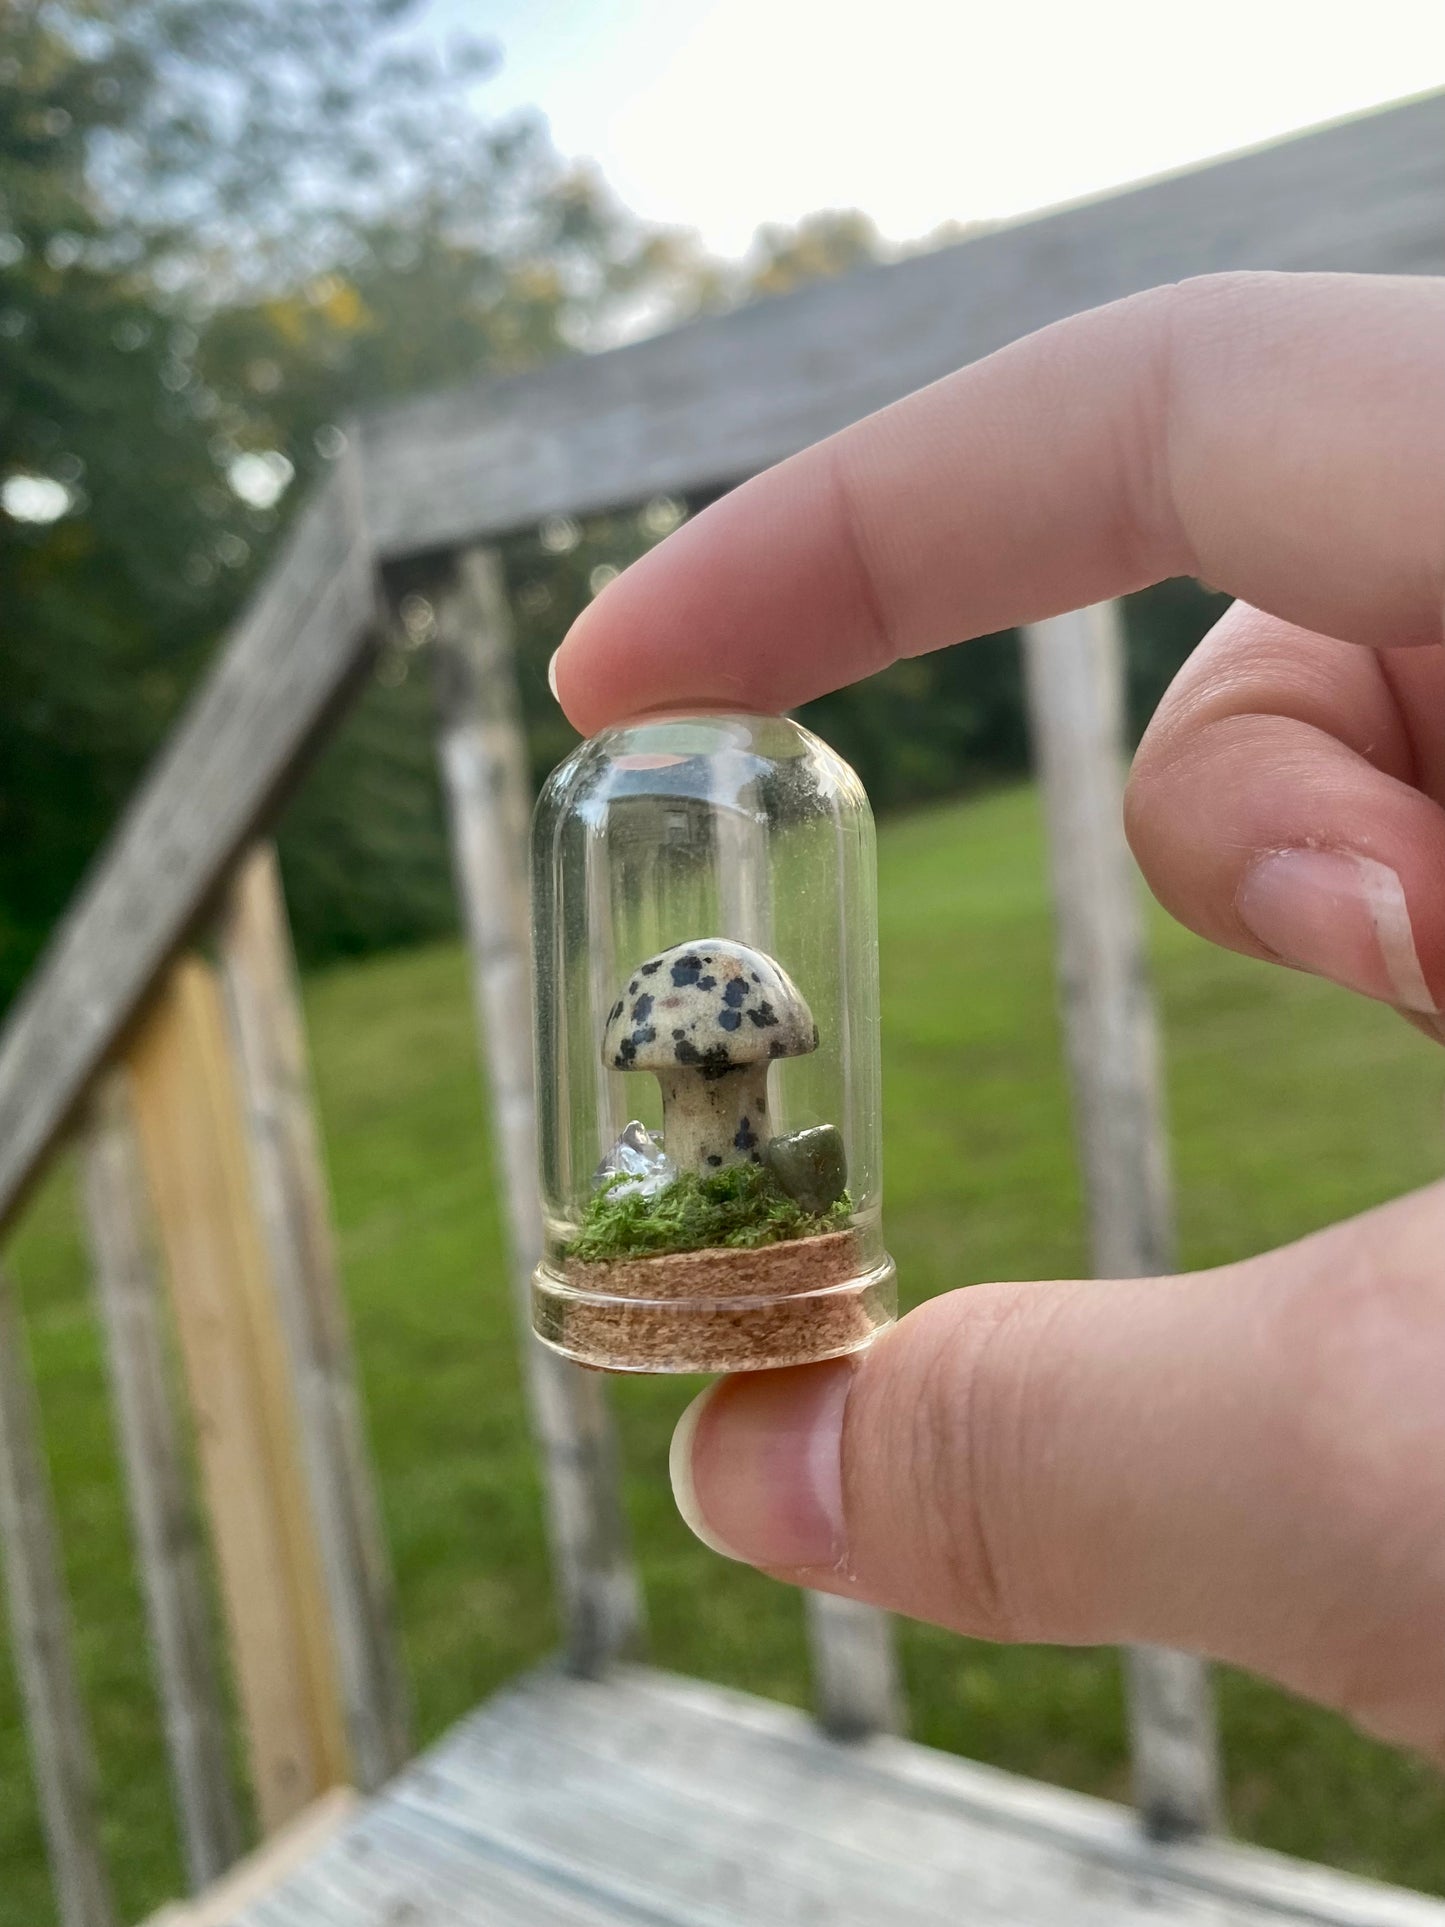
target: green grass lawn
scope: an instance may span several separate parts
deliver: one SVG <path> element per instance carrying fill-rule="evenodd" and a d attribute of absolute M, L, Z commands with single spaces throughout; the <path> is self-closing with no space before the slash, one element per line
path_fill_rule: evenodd
<path fill-rule="evenodd" d="M 429 1737 L 554 1643 L 535 1473 L 526 1437 L 461 951 L 447 945 L 333 971 L 309 982 L 307 1001 L 342 1251 L 400 1597 L 420 1738 Z M 1077 1275 L 1086 1263 L 1055 1014 L 1039 829 L 1033 795 L 1024 789 L 886 824 L 881 837 L 888 1232 L 909 1301 L 985 1278 Z M 1276 1243 L 1439 1174 L 1445 1059 L 1399 1021 L 1315 983 L 1213 952 L 1156 914 L 1151 928 L 1165 1014 L 1183 1257 L 1213 1264 Z M 68 1174 L 61 1169 L 38 1197 L 11 1253 L 29 1316 L 84 1670 L 101 1756 L 107 1836 L 126 1917 L 136 1918 L 179 1884 L 163 1759 Z M 1242 1836 L 1445 1893 L 1445 1790 L 1432 1774 L 1255 1682 L 1228 1675 L 1221 1682 L 1233 1825 Z M 618 1385 L 632 1523 L 646 1582 L 653 1652 L 662 1664 L 802 1703 L 807 1691 L 800 1601 L 788 1591 L 709 1556 L 675 1519 L 665 1483 L 666 1440 L 691 1384 L 634 1380 Z M 1120 1795 L 1127 1785 L 1118 1667 L 1110 1654 L 995 1650 L 910 1624 L 901 1629 L 916 1737 L 1070 1785 Z M 51 1916 L 11 1669 L 0 1656 L 0 1927 L 41 1927 Z"/>

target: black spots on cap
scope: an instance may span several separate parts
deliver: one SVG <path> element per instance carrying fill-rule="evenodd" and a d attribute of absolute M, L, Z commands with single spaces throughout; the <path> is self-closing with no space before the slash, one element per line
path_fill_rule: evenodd
<path fill-rule="evenodd" d="M 612 1007 L 607 1020 L 609 1026 L 617 1020 L 622 1014 L 624 1007 L 624 1001 L 620 1000 Z"/>
<path fill-rule="evenodd" d="M 741 1119 L 733 1140 L 734 1149 L 744 1152 L 751 1152 L 757 1145 L 759 1140 L 748 1116 L 744 1115 Z"/>
<path fill-rule="evenodd" d="M 662 958 L 656 958 L 640 966 L 640 976 L 652 976 L 661 968 Z"/>
<path fill-rule="evenodd" d="M 695 953 L 688 953 L 673 963 L 671 975 L 674 986 L 681 987 L 696 985 L 703 971 L 703 959 Z"/>
<path fill-rule="evenodd" d="M 677 1062 L 681 1065 L 691 1067 L 700 1064 L 702 1060 L 702 1054 L 694 1044 L 679 1032 L 675 1034 L 674 1054 Z"/>
<path fill-rule="evenodd" d="M 700 977 L 697 981 L 697 988 L 703 991 L 710 991 L 716 987 L 716 977 L 709 974 Z"/>
<path fill-rule="evenodd" d="M 717 1020 L 720 1027 L 729 1032 L 734 1032 L 739 1029 L 742 1021 L 742 1014 L 735 1009 L 725 1007 L 719 1014 Z"/>
<path fill-rule="evenodd" d="M 770 1002 L 764 1000 L 761 1004 L 748 1010 L 747 1015 L 755 1027 L 762 1028 L 777 1026 L 779 1019 Z"/>
<path fill-rule="evenodd" d="M 746 983 L 739 977 L 729 981 L 725 987 L 723 994 L 725 1006 L 735 1010 L 743 1004 L 749 994 Z"/>
<path fill-rule="evenodd" d="M 771 1039 L 769 1043 L 769 1058 L 776 1059 L 783 1057 L 787 1052 L 781 1039 Z"/>
<path fill-rule="evenodd" d="M 707 1164 L 711 1167 L 716 1168 L 720 1167 L 722 1163 L 722 1157 L 718 1154 L 709 1154 L 706 1159 Z"/>
<path fill-rule="evenodd" d="M 760 978 L 757 972 L 751 972 L 750 974 L 752 983 L 760 983 Z"/>
<path fill-rule="evenodd" d="M 634 978 L 629 984 L 627 994 L 630 996 L 636 996 L 639 987 L 637 979 Z"/>
<path fill-rule="evenodd" d="M 754 1150 L 751 1154 L 750 1161 L 756 1165 L 760 1165 L 763 1161 L 760 1151 Z"/>
<path fill-rule="evenodd" d="M 635 1002 L 632 1012 L 632 1020 L 634 1024 L 640 1024 L 646 1022 L 652 1011 L 653 1005 L 653 999 L 650 994 L 644 993 Z"/>
<path fill-rule="evenodd" d="M 655 1027 L 649 1025 L 636 1027 L 630 1036 L 624 1037 L 619 1043 L 614 1062 L 617 1070 L 633 1069 L 639 1049 L 654 1042 L 656 1037 Z"/>
<path fill-rule="evenodd" d="M 686 1035 L 685 1029 L 681 1028 L 675 1028 L 672 1032 L 672 1037 L 674 1041 L 682 1040 Z"/>
<path fill-rule="evenodd" d="M 701 1054 L 701 1065 L 704 1078 L 710 1080 L 720 1079 L 735 1068 L 729 1048 L 726 1044 L 720 1043 L 711 1046 Z"/>
<path fill-rule="evenodd" d="M 812 1027 L 812 1049 L 815 1050 L 819 1047 L 820 1037 L 820 1033 L 818 1025 L 815 1021 Z"/>

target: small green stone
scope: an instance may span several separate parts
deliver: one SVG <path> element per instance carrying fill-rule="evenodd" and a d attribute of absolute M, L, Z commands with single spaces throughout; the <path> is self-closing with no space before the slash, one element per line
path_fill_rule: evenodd
<path fill-rule="evenodd" d="M 844 1196 L 847 1182 L 846 1156 L 842 1134 L 835 1125 L 824 1125 L 769 1139 L 762 1157 L 789 1196 L 807 1212 L 821 1214 Z"/>

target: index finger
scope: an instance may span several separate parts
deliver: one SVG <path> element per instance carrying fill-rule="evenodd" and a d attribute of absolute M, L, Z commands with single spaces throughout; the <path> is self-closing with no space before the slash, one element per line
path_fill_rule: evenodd
<path fill-rule="evenodd" d="M 1164 288 L 1060 322 L 950 376 L 763 473 L 714 504 L 614 581 L 576 621 L 554 661 L 555 688 L 571 720 L 586 733 L 632 714 L 691 703 L 780 711 L 909 656 L 1130 591 L 1170 575 L 1190 573 L 1298 626 L 1351 641 L 1395 646 L 1440 641 L 1445 580 L 1445 282 L 1427 279 L 1255 274 L 1221 276 Z"/>

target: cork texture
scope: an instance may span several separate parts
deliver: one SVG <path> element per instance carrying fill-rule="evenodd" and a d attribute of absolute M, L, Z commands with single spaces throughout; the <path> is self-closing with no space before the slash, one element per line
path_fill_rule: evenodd
<path fill-rule="evenodd" d="M 757 1370 L 815 1361 L 859 1349 L 893 1314 L 892 1268 L 880 1274 L 866 1267 L 856 1235 L 847 1230 L 750 1250 L 716 1249 L 630 1260 L 566 1264 L 565 1284 L 580 1294 L 605 1294 L 615 1302 L 538 1294 L 538 1329 L 549 1342 L 585 1363 L 620 1372 L 672 1372 Z"/>
<path fill-rule="evenodd" d="M 564 1274 L 568 1284 L 579 1290 L 645 1300 L 762 1298 L 820 1290 L 857 1276 L 862 1264 L 854 1231 L 843 1230 L 805 1239 L 794 1239 L 749 1250 L 718 1248 L 632 1259 L 566 1263 Z"/>

